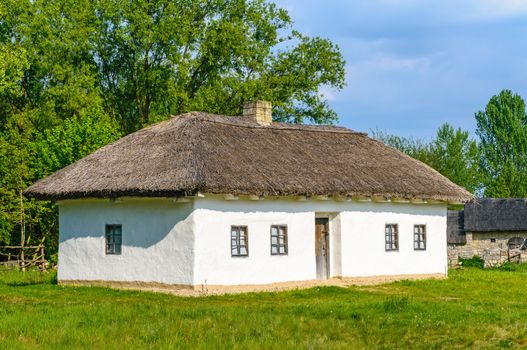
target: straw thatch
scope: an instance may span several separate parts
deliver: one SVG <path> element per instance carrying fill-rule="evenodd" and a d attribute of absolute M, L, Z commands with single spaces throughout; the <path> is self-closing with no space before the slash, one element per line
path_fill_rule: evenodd
<path fill-rule="evenodd" d="M 527 198 L 485 198 L 483 199 L 477 199 L 470 202 L 465 205 L 465 219 L 464 224 L 466 232 L 498 232 L 503 231 L 507 232 L 514 231 L 527 231 Z"/>
<path fill-rule="evenodd" d="M 452 201 L 468 201 L 473 196 L 424 164 L 363 134 L 345 128 L 330 126 L 296 125 L 280 123 L 264 126 L 243 117 L 226 117 L 197 112 L 193 112 L 172 118 L 129 135 L 105 147 L 29 187 L 25 192 L 26 196 L 41 199 L 59 199 L 93 197 L 103 198 L 125 196 L 172 196 L 191 195 L 197 193 L 272 195 L 341 195 L 378 195 L 387 197 L 416 198 Z"/>
<path fill-rule="evenodd" d="M 466 244 L 466 234 L 464 228 L 464 210 L 448 210 L 447 219 L 447 244 Z"/>

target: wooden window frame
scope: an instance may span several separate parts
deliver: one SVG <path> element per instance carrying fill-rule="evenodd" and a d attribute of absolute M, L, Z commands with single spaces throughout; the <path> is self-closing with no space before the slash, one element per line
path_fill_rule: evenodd
<path fill-rule="evenodd" d="M 385 224 L 385 251 L 389 252 L 390 251 L 398 251 L 399 249 L 399 237 L 398 224 L 390 223 L 389 224 Z M 391 228 L 389 233 L 388 230 L 389 226 Z M 395 232 L 393 232 L 393 228 L 395 228 Z"/>
<path fill-rule="evenodd" d="M 105 251 L 106 255 L 122 255 L 122 224 L 105 224 Z M 115 229 L 118 228 L 118 235 Z"/>
<path fill-rule="evenodd" d="M 426 224 L 415 224 L 414 227 L 413 235 L 414 237 L 413 242 L 414 240 L 414 250 L 421 251 L 426 251 L 427 247 L 427 228 Z M 416 229 L 420 227 L 423 228 L 422 232 L 416 232 Z M 420 243 L 424 243 L 424 247 L 420 247 Z M 418 236 L 422 235 L 422 239 Z M 416 246 L 417 243 L 417 248 Z"/>
<path fill-rule="evenodd" d="M 248 229 L 248 227 L 244 225 L 231 225 L 231 257 L 248 257 L 249 255 Z M 245 244 L 243 245 L 245 248 L 245 254 L 242 253 L 242 249 L 241 238 L 243 232 Z M 232 234 L 236 232 L 235 236 Z"/>
<path fill-rule="evenodd" d="M 288 255 L 288 232 L 287 225 L 271 225 L 270 230 L 270 244 L 271 242 L 270 249 L 271 255 Z M 273 235 L 273 229 L 276 229 L 276 236 Z M 273 237 L 276 237 L 276 243 L 273 243 Z M 280 241 L 280 237 L 283 237 L 282 244 Z M 276 248 L 276 252 L 273 252 L 273 248 Z M 283 248 L 282 252 L 280 248 Z M 283 234 L 280 233 L 282 230 Z"/>

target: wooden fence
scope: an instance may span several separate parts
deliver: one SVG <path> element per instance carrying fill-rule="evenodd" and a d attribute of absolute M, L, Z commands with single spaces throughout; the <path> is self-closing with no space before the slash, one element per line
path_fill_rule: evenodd
<path fill-rule="evenodd" d="M 33 267 L 37 267 L 42 270 L 46 270 L 48 267 L 48 263 L 45 257 L 45 252 L 44 245 L 37 245 L 35 246 L 0 246 L 0 265 L 9 268 L 17 268 L 23 270 Z"/>

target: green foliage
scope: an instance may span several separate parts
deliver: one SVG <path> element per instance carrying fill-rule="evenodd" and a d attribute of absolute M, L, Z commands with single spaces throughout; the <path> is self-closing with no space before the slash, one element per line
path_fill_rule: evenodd
<path fill-rule="evenodd" d="M 484 111 L 480 111 L 475 114 L 477 125 L 477 134 L 480 138 L 481 166 L 481 171 L 484 175 L 483 179 L 484 195 L 488 197 L 527 197 L 527 116 L 523 99 L 518 95 L 508 90 L 504 90 L 498 95 L 491 98 Z"/>
<path fill-rule="evenodd" d="M 463 187 L 472 192 L 476 192 L 480 188 L 481 184 L 479 172 L 479 154 L 477 144 L 475 140 L 470 139 L 468 131 L 456 130 L 448 124 L 444 124 L 438 130 L 435 139 L 428 143 L 420 139 L 410 138 L 406 138 L 375 131 L 373 136 L 391 146 L 398 149 L 414 158 L 427 164 L 455 183 Z"/>
<path fill-rule="evenodd" d="M 527 197 L 527 139 L 527 114 L 524 101 L 520 96 L 508 90 L 504 90 L 499 94 L 491 98 L 484 111 L 480 111 L 475 114 L 477 125 L 476 133 L 480 142 L 470 139 L 468 132 L 459 129 L 455 130 L 452 126 L 445 124 L 439 128 L 435 139 L 430 142 L 412 138 L 406 138 L 375 131 L 373 136 L 384 142 L 429 165 L 454 182 L 472 192 L 487 197 Z"/>
<path fill-rule="evenodd" d="M 338 89 L 344 86 L 344 61 L 338 48 L 327 39 L 305 36 L 295 31 L 286 11 L 265 0 L 77 0 L 2 0 L 0 4 L 0 244 L 20 242 L 22 228 L 26 229 L 28 239 L 45 240 L 49 255 L 55 254 L 57 241 L 56 208 L 49 203 L 41 203 L 23 198 L 20 193 L 33 182 L 81 158 L 122 135 L 175 114 L 193 110 L 240 115 L 242 103 L 250 99 L 267 99 L 274 102 L 276 119 L 300 123 L 305 120 L 318 123 L 330 123 L 337 118 L 319 92 L 322 85 Z"/>
<path fill-rule="evenodd" d="M 480 257 L 476 255 L 471 258 L 459 258 L 459 262 L 461 266 L 465 267 L 470 268 L 470 267 L 483 269 L 484 267 L 484 260 Z"/>
<path fill-rule="evenodd" d="M 446 123 L 439 128 L 436 138 L 431 142 L 431 157 L 429 165 L 445 176 L 450 179 L 455 183 L 465 188 L 471 192 L 475 192 L 480 188 L 479 155 L 476 140 L 470 139 L 468 131 L 463 131 L 459 128 L 456 130 L 450 125 Z"/>
<path fill-rule="evenodd" d="M 56 209 L 49 203 L 44 203 L 32 200 L 26 200 L 21 196 L 21 192 L 36 179 L 41 178 L 91 153 L 102 146 L 115 140 L 120 136 L 117 125 L 106 116 L 99 113 L 94 112 L 83 116 L 66 119 L 56 126 L 38 134 L 24 115 L 20 115 L 17 119 L 10 120 L 5 130 L 0 132 L 0 240 L 6 243 L 20 243 L 20 239 L 15 233 L 20 231 L 22 223 L 28 232 L 27 237 L 36 241 L 46 238 L 46 245 L 50 254 L 54 252 L 57 242 Z"/>
<path fill-rule="evenodd" d="M 38 136 L 31 146 L 36 156 L 35 161 L 32 167 L 37 173 L 37 178 L 41 178 L 54 172 L 97 150 L 99 148 L 118 139 L 121 136 L 117 125 L 104 115 L 95 114 L 93 116 L 89 114 L 81 118 L 75 117 L 65 120 L 62 124 L 47 130 Z"/>
<path fill-rule="evenodd" d="M 164 294 L 91 287 L 70 287 L 50 284 L 50 274 L 44 274 L 39 285 L 36 277 L 19 272 L 17 276 L 0 272 L 0 348 L 31 349 L 39 348 L 52 349 L 92 348 L 99 349 L 187 349 L 263 348 L 269 349 L 496 349 L 506 345 L 518 349 L 525 348 L 527 333 L 525 325 L 527 290 L 525 286 L 527 267 L 524 263 L 515 271 L 463 269 L 449 271 L 449 278 L 444 280 L 404 281 L 389 284 L 346 288 L 326 287 L 271 293 L 255 293 L 189 298 Z"/>
<path fill-rule="evenodd" d="M 522 266 L 518 264 L 507 262 L 504 263 L 499 266 L 493 268 L 501 271 L 509 271 L 507 272 L 513 271 L 517 271 L 522 269 Z"/>
<path fill-rule="evenodd" d="M 100 74 L 103 95 L 109 113 L 117 118 L 126 131 L 131 131 L 172 114 L 198 110 L 234 115 L 240 114 L 243 101 L 257 98 L 273 101 L 276 119 L 298 122 L 305 120 L 327 123 L 335 120 L 336 116 L 319 93 L 319 88 L 324 85 L 339 88 L 344 86 L 344 61 L 337 47 L 327 39 L 306 37 L 291 29 L 292 22 L 285 10 L 277 8 L 275 4 L 260 0 L 184 0 L 175 2 L 167 0 L 143 1 L 106 0 L 97 2 L 92 11 L 96 13 L 95 32 L 99 34 L 93 40 L 94 61 Z"/>

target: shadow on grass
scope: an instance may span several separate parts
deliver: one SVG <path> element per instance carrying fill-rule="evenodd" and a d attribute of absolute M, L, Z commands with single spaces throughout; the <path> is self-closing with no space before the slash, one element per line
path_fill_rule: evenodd
<path fill-rule="evenodd" d="M 56 271 L 43 272 L 36 270 L 30 270 L 25 272 L 14 270 L 0 270 L 0 285 L 4 285 L 12 287 L 28 286 L 32 285 L 47 284 L 57 284 L 57 275 Z"/>

